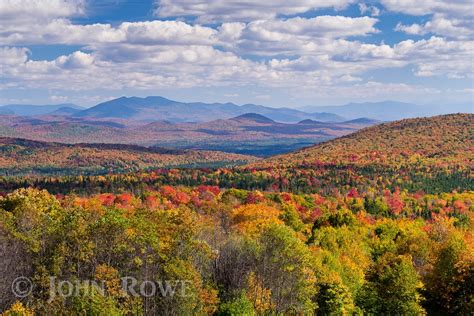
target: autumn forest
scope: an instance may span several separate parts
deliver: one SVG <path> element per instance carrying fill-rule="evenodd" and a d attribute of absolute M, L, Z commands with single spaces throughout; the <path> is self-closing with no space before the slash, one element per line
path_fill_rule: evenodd
<path fill-rule="evenodd" d="M 0 311 L 5 315 L 419 315 L 470 315 L 474 309 L 474 206 L 473 148 L 474 115 L 456 114 L 379 124 L 342 137 L 290 153 L 263 159 L 240 155 L 219 153 L 174 152 L 130 146 L 70 146 L 4 139 L 1 146 L 0 211 Z M 29 282 L 16 283 L 20 275 Z"/>

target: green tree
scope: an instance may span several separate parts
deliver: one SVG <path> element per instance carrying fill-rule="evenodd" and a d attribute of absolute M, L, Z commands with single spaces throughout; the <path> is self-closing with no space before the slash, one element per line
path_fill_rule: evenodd
<path fill-rule="evenodd" d="M 390 253 L 386 253 L 376 262 L 372 266 L 369 270 L 366 276 L 366 282 L 362 288 L 357 299 L 357 305 L 361 307 L 365 313 L 376 315 L 422 315 L 426 313 L 421 306 L 421 296 L 419 292 L 423 285 L 418 278 L 418 275 L 412 264 L 412 260 L 410 256 L 400 256 Z"/>
<path fill-rule="evenodd" d="M 312 270 L 312 258 L 308 249 L 304 243 L 295 236 L 295 232 L 287 226 L 272 224 L 263 231 L 259 238 L 260 246 L 257 263 L 257 279 L 261 280 L 264 288 L 271 290 L 271 305 L 276 313 L 288 313 L 293 312 L 300 313 L 309 312 L 315 309 L 315 304 L 311 301 L 315 294 L 314 281 L 315 283 L 314 273 Z"/>
<path fill-rule="evenodd" d="M 233 316 L 237 315 L 248 316 L 254 316 L 255 314 L 254 308 L 252 304 L 248 298 L 245 294 L 241 293 L 240 295 L 233 299 L 220 305 L 220 308 L 217 315 L 222 316 Z"/>

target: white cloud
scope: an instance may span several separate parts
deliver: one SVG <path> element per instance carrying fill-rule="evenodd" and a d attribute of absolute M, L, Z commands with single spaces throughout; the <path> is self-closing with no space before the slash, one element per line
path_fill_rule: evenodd
<path fill-rule="evenodd" d="M 149 21 L 145 22 L 136 22 L 132 23 L 126 22 L 120 25 L 119 30 L 125 34 L 126 34 L 126 42 L 131 43 L 157 45 L 181 45 L 185 44 L 190 45 L 210 45 L 216 43 L 216 39 L 217 31 L 211 28 L 197 25 L 193 26 L 179 21 Z"/>
<path fill-rule="evenodd" d="M 22 44 L 59 44 L 92 45 L 103 43 L 114 43 L 121 42 L 135 44 L 162 45 L 181 45 L 185 44 L 194 45 L 198 44 L 205 45 L 210 45 L 216 43 L 217 39 L 217 31 L 211 28 L 197 25 L 190 25 L 183 22 L 175 21 L 156 21 L 134 22 L 124 22 L 115 28 L 108 24 L 102 24 L 76 25 L 65 19 L 53 19 L 46 23 L 38 24 L 12 24 L 4 25 L 0 21 L 0 26 L 4 27 L 4 32 L 0 34 L 0 43 L 5 45 Z"/>
<path fill-rule="evenodd" d="M 239 39 L 242 35 L 242 33 L 246 27 L 246 23 L 235 22 L 231 22 L 229 23 L 224 23 L 218 28 L 219 32 L 219 38 L 220 38 L 222 42 L 231 44 L 234 41 Z"/>
<path fill-rule="evenodd" d="M 84 14 L 85 10 L 85 0 L 2 0 L 0 3 L 0 20 L 46 19 L 50 18 L 75 16 Z"/>
<path fill-rule="evenodd" d="M 50 44 L 70 44 L 81 45 L 99 42 L 116 42 L 124 39 L 126 35 L 108 24 L 98 24 L 80 25 L 72 24 L 68 19 L 59 18 L 44 21 L 30 20 L 12 23 L 0 20 L 0 26 L 3 32 L 0 33 L 0 44 L 7 45 Z"/>
<path fill-rule="evenodd" d="M 444 36 L 450 38 L 465 39 L 469 39 L 473 37 L 474 33 L 474 29 L 472 25 L 472 20 L 467 19 L 465 20 L 453 18 L 447 18 L 439 14 L 435 14 L 432 19 L 424 24 L 420 25 L 421 24 L 404 25 L 400 23 L 397 25 L 396 30 L 404 32 L 408 34 L 417 35 L 424 35 L 430 33 L 439 35 Z"/>
<path fill-rule="evenodd" d="M 424 23 L 416 23 L 409 25 L 398 23 L 395 30 L 412 35 L 422 35 L 433 34 L 437 36 L 415 42 L 411 40 L 403 41 L 394 46 L 394 50 L 398 58 L 409 61 L 414 67 L 414 74 L 419 77 L 444 76 L 451 78 L 473 78 L 474 68 L 472 51 L 474 51 L 474 28 L 472 21 L 474 14 L 474 5 L 471 0 L 448 1 L 444 0 L 411 1 L 407 0 L 381 0 L 388 10 L 413 15 L 423 15 L 432 14 L 430 20 Z"/>
<path fill-rule="evenodd" d="M 298 17 L 285 20 L 269 20 L 265 21 L 261 20 L 249 23 L 247 29 L 261 40 L 273 40 L 288 39 L 283 36 L 288 35 L 292 36 L 295 35 L 304 36 L 308 38 L 322 37 L 323 38 L 337 38 L 353 36 L 361 36 L 379 32 L 373 27 L 379 20 L 368 17 L 361 17 L 355 18 L 340 16 L 319 16 L 309 19 Z"/>
<path fill-rule="evenodd" d="M 367 13 L 372 16 L 375 17 L 379 16 L 380 14 L 381 13 L 379 8 L 375 6 L 368 6 L 367 4 L 363 3 L 359 3 L 359 9 L 362 15 L 366 14 Z"/>
<path fill-rule="evenodd" d="M 396 29 L 411 35 L 437 34 L 427 39 L 402 41 L 394 44 L 367 42 L 363 39 L 381 31 L 376 28 L 380 9 L 373 5 L 359 4 L 360 12 L 373 16 L 352 17 L 325 15 L 308 18 L 300 17 L 285 18 L 280 15 L 293 14 L 319 8 L 341 8 L 353 0 L 297 0 L 290 3 L 279 0 L 275 2 L 248 1 L 196 1 L 192 0 L 162 1 L 157 14 L 182 16 L 201 14 L 197 22 L 223 21 L 210 26 L 180 21 L 160 21 L 124 22 L 114 25 L 102 23 L 80 25 L 73 23 L 69 18 L 85 13 L 84 1 L 49 0 L 50 7 L 39 7 L 44 1 L 21 0 L 0 2 L 0 16 L 8 17 L 0 20 L 0 67 L 2 75 L 1 89 L 12 87 L 85 91 L 100 88 L 111 89 L 144 89 L 234 86 L 276 87 L 293 91 L 314 90 L 322 95 L 326 93 L 343 93 L 357 97 L 359 92 L 377 95 L 428 93 L 426 89 L 415 93 L 410 85 L 366 82 L 367 72 L 374 69 L 386 69 L 396 67 L 411 69 L 416 76 L 444 76 L 450 78 L 472 78 L 473 31 L 466 14 L 459 9 L 460 2 L 450 7 L 448 2 L 430 0 L 419 4 L 432 14 L 430 20 L 407 25 L 399 23 Z M 33 44 L 58 44 L 79 45 L 79 49 L 71 54 L 60 56 L 52 60 L 30 60 L 30 50 L 19 47 Z M 381 0 L 388 10 L 417 15 L 421 11 L 409 1 Z M 31 12 L 19 4 L 37 8 L 39 12 Z"/>
<path fill-rule="evenodd" d="M 66 69 L 82 68 L 86 68 L 90 66 L 94 63 L 94 58 L 92 55 L 79 51 L 77 51 L 67 56 L 62 56 L 58 57 L 55 61 L 57 66 Z"/>
<path fill-rule="evenodd" d="M 302 55 L 323 55 L 328 54 L 333 55 L 350 46 L 350 42 L 344 39 L 353 36 L 366 36 L 370 34 L 379 32 L 374 26 L 378 20 L 370 17 L 363 17 L 355 18 L 340 16 L 319 16 L 307 19 L 298 17 L 285 20 L 258 20 L 247 24 L 223 23 L 220 29 L 220 38 L 223 46 L 239 54 L 251 54 L 267 56 L 285 55 L 289 56 Z M 235 33 L 228 31 L 235 28 Z M 222 37 L 223 31 L 226 36 Z"/>
<path fill-rule="evenodd" d="M 394 30 L 406 33 L 412 35 L 423 35 L 427 33 L 427 31 L 424 26 L 419 24 L 405 25 L 399 22 Z"/>
<path fill-rule="evenodd" d="M 215 0 L 158 0 L 155 14 L 160 17 L 168 17 L 197 16 L 199 22 L 204 23 L 220 21 L 249 21 L 261 19 L 271 19 L 279 15 L 289 15 L 307 12 L 314 9 L 329 8 L 333 8 L 340 9 L 356 1 L 352 0 L 295 0 L 290 2 L 283 0 L 266 1 L 250 0 L 235 1 Z"/>
<path fill-rule="evenodd" d="M 28 59 L 28 55 L 30 52 L 27 48 L 5 47 L 0 47 L 0 66 L 13 66 L 24 63 Z"/>
<path fill-rule="evenodd" d="M 445 15 L 457 17 L 470 17 L 474 16 L 473 4 L 471 0 L 458 0 L 454 1 L 450 0 L 425 0 L 421 1 L 405 0 L 381 0 L 381 2 L 388 10 L 395 12 L 399 12 L 411 15 L 424 15 L 437 13 L 441 13 Z"/>
<path fill-rule="evenodd" d="M 401 42 L 394 46 L 396 54 L 407 61 L 413 63 L 417 68 L 415 74 L 419 76 L 424 76 L 445 75 L 451 78 L 473 78 L 474 66 L 472 62 L 472 52 L 474 49 L 474 42 L 451 41 L 438 37 L 432 37 L 426 40 L 415 41 L 409 40 Z"/>
<path fill-rule="evenodd" d="M 210 45 L 160 45 L 117 43 L 105 43 L 95 46 L 92 54 L 78 51 L 69 55 L 61 56 L 52 61 L 34 61 L 28 59 L 28 50 L 23 48 L 5 48 L 0 51 L 2 59 L 2 72 L 6 81 L 14 83 L 20 87 L 57 89 L 86 90 L 102 87 L 109 89 L 121 89 L 125 88 L 146 89 L 192 87 L 255 85 L 265 87 L 282 87 L 288 89 L 299 89 L 308 87 L 351 85 L 360 83 L 362 74 L 372 69 L 385 69 L 391 67 L 402 67 L 412 65 L 414 73 L 419 76 L 439 76 L 444 75 L 452 78 L 469 77 L 472 73 L 471 53 L 474 48 L 470 43 L 451 41 L 436 37 L 425 40 L 416 41 L 410 40 L 404 41 L 392 46 L 383 44 L 379 45 L 336 39 L 322 43 L 317 51 L 299 51 L 299 58 L 285 58 L 277 57 L 265 62 L 258 62 L 244 59 L 235 53 L 222 51 Z"/>
<path fill-rule="evenodd" d="M 68 101 L 69 99 L 69 97 L 67 96 L 55 95 L 53 95 L 49 97 L 50 100 L 55 103 L 63 103 Z"/>

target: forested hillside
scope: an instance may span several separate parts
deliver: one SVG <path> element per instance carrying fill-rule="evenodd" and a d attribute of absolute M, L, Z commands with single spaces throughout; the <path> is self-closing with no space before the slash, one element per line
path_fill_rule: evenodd
<path fill-rule="evenodd" d="M 0 138 L 0 175 L 49 175 L 53 174 L 64 175 L 94 174 L 119 173 L 143 170 L 150 168 L 178 166 L 186 167 L 209 166 L 220 166 L 228 164 L 241 164 L 255 159 L 254 157 L 235 154 L 208 151 L 174 150 L 153 147 L 149 148 L 131 145 L 97 144 L 79 144 L 73 145 L 41 142 L 22 139 L 6 138 Z"/>
<path fill-rule="evenodd" d="M 296 166 L 318 162 L 327 163 L 363 165 L 377 164 L 394 166 L 408 164 L 417 164 L 437 166 L 463 164 L 471 167 L 473 163 L 474 135 L 474 114 L 453 114 L 426 118 L 408 119 L 369 127 L 349 135 L 292 153 L 276 157 L 263 162 L 258 165 L 276 164 L 281 167 L 288 166 Z"/>

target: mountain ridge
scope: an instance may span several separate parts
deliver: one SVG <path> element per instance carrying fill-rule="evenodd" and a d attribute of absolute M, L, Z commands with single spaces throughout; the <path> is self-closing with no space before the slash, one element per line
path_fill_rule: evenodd
<path fill-rule="evenodd" d="M 45 105 L 12 104 L 0 106 L 0 115 L 36 116 L 41 115 L 58 115 L 82 118 L 86 117 L 111 120 L 118 119 L 125 119 L 145 122 L 170 121 L 175 123 L 184 122 L 207 122 L 219 119 L 228 119 L 248 113 L 253 113 L 265 116 L 277 122 L 294 123 L 306 120 L 310 120 L 326 122 L 341 122 L 364 118 L 379 121 L 393 121 L 407 118 L 424 117 L 462 112 L 467 113 L 474 113 L 474 107 L 473 103 L 446 106 L 438 105 L 423 105 L 389 100 L 376 102 L 354 102 L 337 106 L 308 106 L 299 108 L 279 107 L 271 107 L 249 103 L 240 105 L 229 102 L 225 103 L 183 102 L 174 100 L 160 96 L 130 97 L 123 96 L 118 98 L 100 103 L 88 108 L 69 103 Z M 61 112 L 59 108 L 65 108 Z"/>
<path fill-rule="evenodd" d="M 21 116 L 26 116 L 45 115 L 58 110 L 65 107 L 70 108 L 81 110 L 86 109 L 76 104 L 68 103 L 62 103 L 60 104 L 41 105 L 19 104 L 11 104 L 0 106 L 0 114 L 16 115 Z"/>
<path fill-rule="evenodd" d="M 254 113 L 246 113 L 235 117 L 230 119 L 230 120 L 239 121 L 248 120 L 253 121 L 259 123 L 275 123 L 275 121 L 262 115 Z"/>
<path fill-rule="evenodd" d="M 341 116 L 351 120 L 364 117 L 381 121 L 394 121 L 408 118 L 425 117 L 447 114 L 460 113 L 474 113 L 474 104 L 463 104 L 447 106 L 437 105 L 420 105 L 412 103 L 393 101 L 381 101 L 379 102 L 364 102 L 358 103 L 354 102 L 343 105 L 335 106 L 309 106 L 301 108 L 304 111 L 310 112 L 314 111 L 317 112 L 327 111 Z"/>
<path fill-rule="evenodd" d="M 366 165 L 375 164 L 400 165 L 410 163 L 423 163 L 441 165 L 445 164 L 462 163 L 474 167 L 474 159 L 470 152 L 473 147 L 474 114 L 464 113 L 459 113 L 422 118 L 407 119 L 370 126 L 350 134 L 312 146 L 306 147 L 291 153 L 272 157 L 261 163 L 263 165 L 271 165 L 288 166 L 296 163 L 303 164 L 321 163 Z"/>
<path fill-rule="evenodd" d="M 307 118 L 311 118 L 326 121 L 343 121 L 345 118 L 329 113 L 308 113 L 294 109 L 282 107 L 283 108 L 274 108 L 261 105 L 249 104 L 239 105 L 231 103 L 180 102 L 157 96 L 149 96 L 144 98 L 134 97 L 123 97 L 103 102 L 73 115 L 79 117 L 114 118 L 131 119 L 147 121 L 168 120 L 174 122 L 200 122 L 211 121 L 217 119 L 227 119 L 248 113 L 254 113 L 266 116 L 272 120 L 286 122 L 296 122 Z"/>

